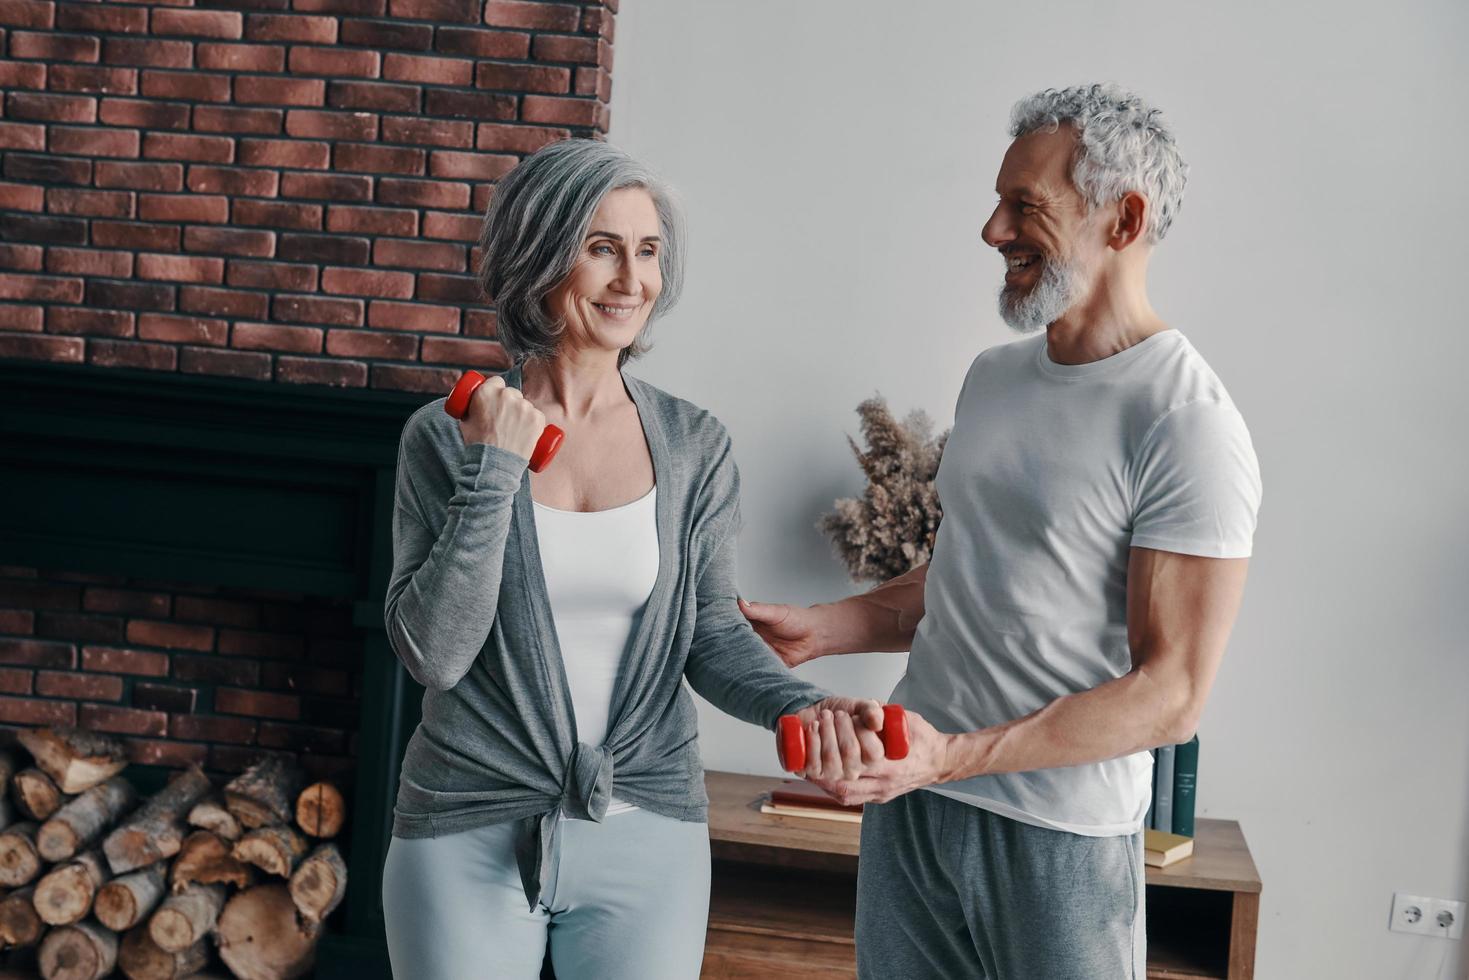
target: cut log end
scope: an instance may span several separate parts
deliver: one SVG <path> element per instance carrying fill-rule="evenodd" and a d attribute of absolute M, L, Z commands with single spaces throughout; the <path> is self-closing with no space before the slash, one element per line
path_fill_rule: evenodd
<path fill-rule="evenodd" d="M 232 896 L 218 920 L 217 935 L 220 956 L 236 977 L 246 980 L 292 980 L 311 970 L 320 927 L 300 917 L 284 883 L 270 883 L 243 890 Z"/>
<path fill-rule="evenodd" d="M 41 973 L 45 980 L 97 980 L 110 974 L 116 966 L 118 943 L 115 933 L 91 922 L 85 922 L 53 928 L 42 941 L 39 957 Z"/>
<path fill-rule="evenodd" d="M 330 782 L 317 782 L 306 788 L 297 799 L 296 818 L 298 826 L 308 834 L 318 838 L 332 838 L 339 833 L 345 821 L 346 805 L 341 792 Z"/>

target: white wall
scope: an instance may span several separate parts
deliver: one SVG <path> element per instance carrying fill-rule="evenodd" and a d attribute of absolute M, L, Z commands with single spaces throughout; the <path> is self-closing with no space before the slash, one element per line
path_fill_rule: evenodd
<path fill-rule="evenodd" d="M 1264 979 L 1469 977 L 1459 944 L 1387 931 L 1392 891 L 1469 899 L 1469 558 L 1465 316 L 1457 298 L 1466 264 L 1466 41 L 1469 9 L 1460 2 L 1292 4 L 1052 3 L 629 0 L 618 16 L 611 139 L 662 170 L 685 196 L 692 239 L 686 300 L 658 329 L 659 346 L 634 372 L 712 409 L 732 430 L 745 480 L 741 583 L 747 597 L 808 603 L 840 597 L 852 589 L 813 523 L 834 499 L 862 489 L 843 437 L 856 431 L 855 404 L 879 390 L 898 411 L 920 406 L 946 427 L 964 370 L 977 351 L 1013 338 L 993 309 L 1000 263 L 980 241 L 1012 101 L 1034 88 L 1111 79 L 1138 89 L 1170 113 L 1193 172 L 1182 215 L 1154 260 L 1151 291 L 1161 315 L 1186 332 L 1222 377 L 1251 426 L 1266 486 L 1246 603 L 1201 728 L 1200 814 L 1241 820 L 1264 880 L 1257 976 Z M 775 774 L 771 737 L 704 708 L 704 754 L 710 767 Z M 901 672 L 903 656 L 874 654 L 813 663 L 806 675 L 842 691 L 884 697 Z"/>

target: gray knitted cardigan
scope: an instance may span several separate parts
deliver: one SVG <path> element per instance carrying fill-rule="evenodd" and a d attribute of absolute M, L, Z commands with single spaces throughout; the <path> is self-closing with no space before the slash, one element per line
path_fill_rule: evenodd
<path fill-rule="evenodd" d="M 540 562 L 526 460 L 487 444 L 466 445 L 439 398 L 415 412 L 404 426 L 399 453 L 393 521 L 393 566 L 384 617 L 390 644 L 413 678 L 425 686 L 422 719 L 406 749 L 394 813 L 393 835 L 407 838 L 435 837 L 503 821 L 519 821 L 517 860 L 529 905 L 537 904 L 560 813 L 575 819 L 602 820 L 611 794 L 654 812 L 690 822 L 708 819 L 693 704 L 683 680 L 722 711 L 769 729 L 779 717 L 828 696 L 826 691 L 795 678 L 755 634 L 737 608 L 735 570 L 739 480 L 727 431 L 711 414 L 625 374 L 624 384 L 638 409 L 654 466 L 659 560 L 655 584 L 632 637 L 613 690 L 608 730 L 601 747 L 580 743 Z M 520 387 L 519 368 L 504 375 L 508 386 Z"/>

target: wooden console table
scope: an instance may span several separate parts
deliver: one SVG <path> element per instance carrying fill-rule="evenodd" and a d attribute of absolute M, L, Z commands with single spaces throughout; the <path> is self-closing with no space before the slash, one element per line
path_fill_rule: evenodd
<path fill-rule="evenodd" d="M 853 929 L 859 824 L 759 813 L 759 799 L 781 780 L 711 771 L 706 774 L 713 872 L 710 916 L 702 977 L 706 980 L 834 980 L 855 976 Z M 1147 868 L 1148 980 L 1252 979 L 1261 882 L 1237 822 L 1202 818 L 1198 822 L 1194 856 L 1165 868 Z"/>

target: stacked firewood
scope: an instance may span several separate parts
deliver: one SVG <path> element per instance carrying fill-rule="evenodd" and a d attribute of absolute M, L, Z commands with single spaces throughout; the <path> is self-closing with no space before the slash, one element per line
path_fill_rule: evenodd
<path fill-rule="evenodd" d="M 345 896 L 346 865 L 333 839 L 344 825 L 345 805 L 341 792 L 328 782 L 307 785 L 299 768 L 272 756 L 218 789 L 197 766 L 178 773 L 152 798 L 142 799 L 122 773 L 128 762 L 117 740 L 74 728 L 20 731 L 16 738 L 30 756 L 29 766 L 15 747 L 0 751 L 0 799 L 0 950 L 28 950 L 45 980 L 93 980 L 119 971 L 133 980 L 169 980 L 198 973 L 211 962 L 210 943 L 233 975 L 251 980 L 285 980 L 310 971 L 323 921 Z"/>

